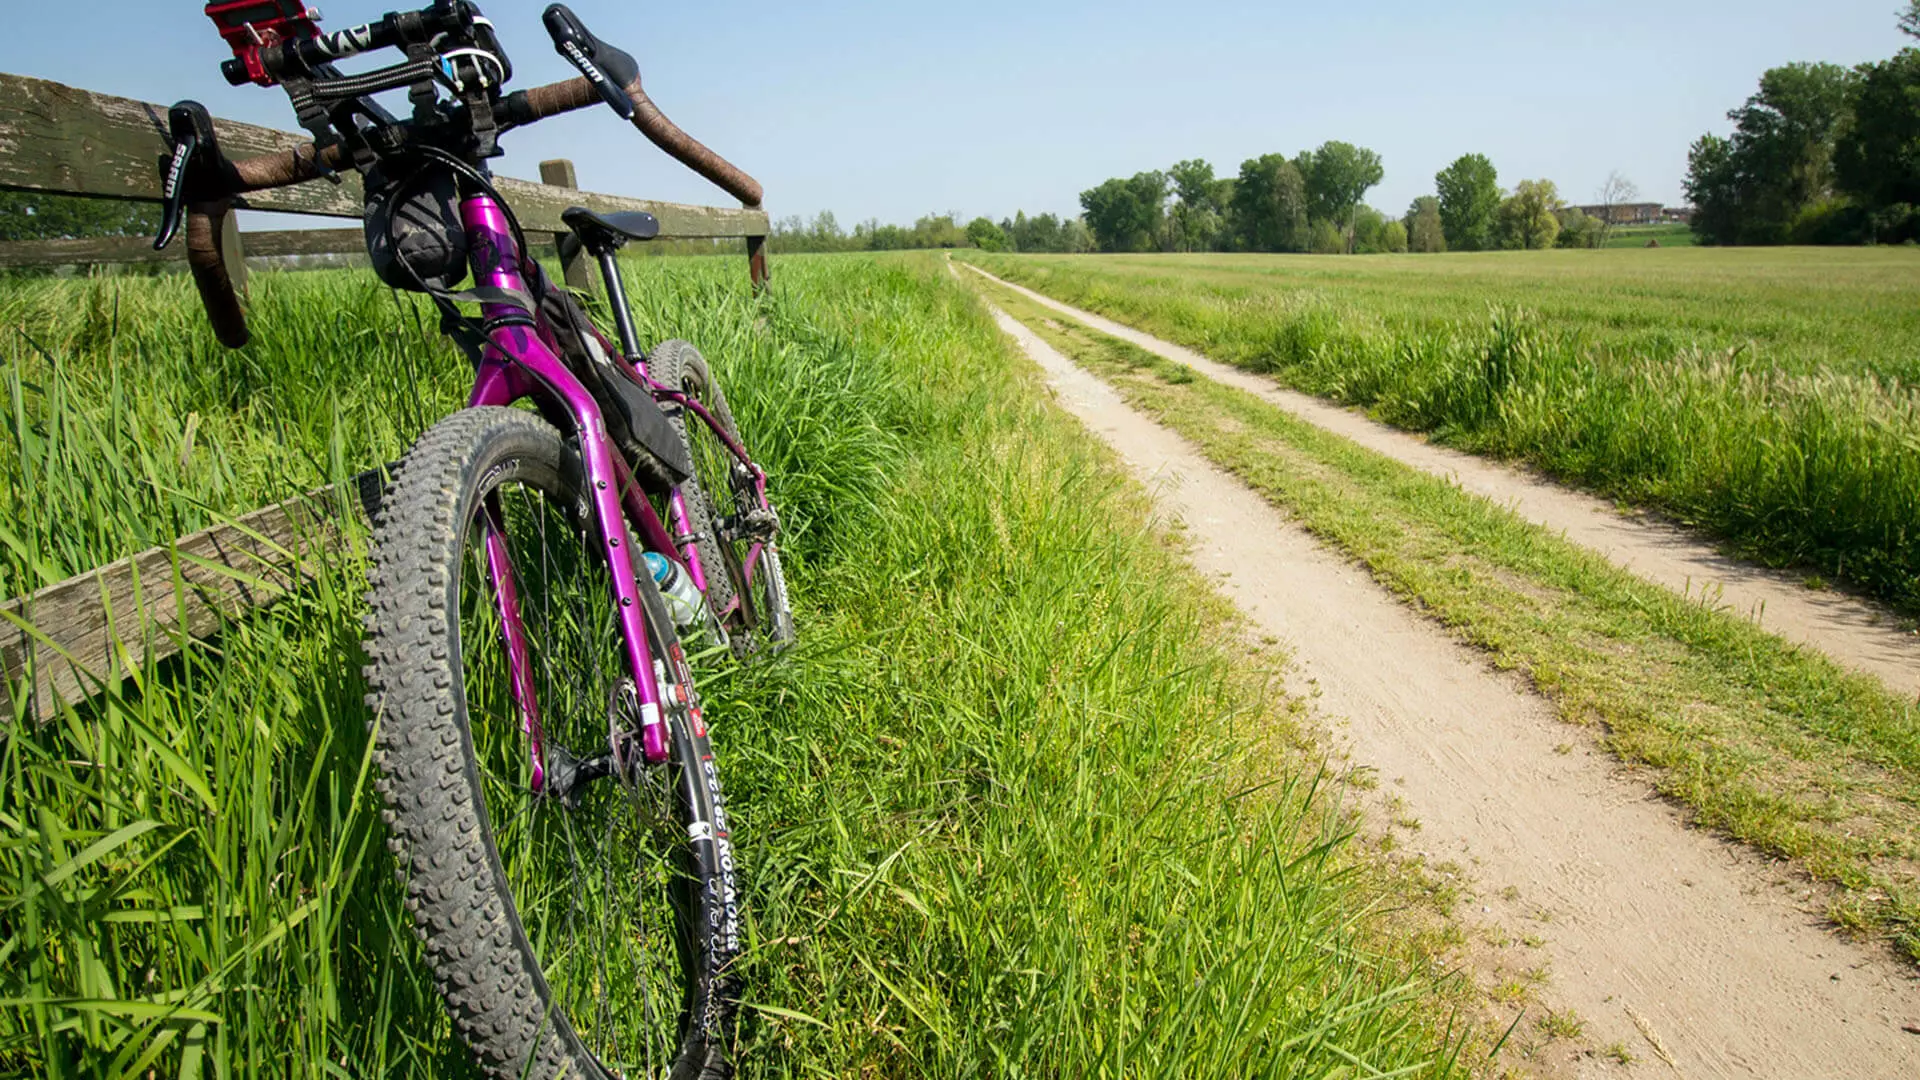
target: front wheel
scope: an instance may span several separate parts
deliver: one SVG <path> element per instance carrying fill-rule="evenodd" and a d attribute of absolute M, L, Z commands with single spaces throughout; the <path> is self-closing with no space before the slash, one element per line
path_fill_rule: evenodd
<path fill-rule="evenodd" d="M 674 1080 L 720 1080 L 733 1072 L 725 1060 L 738 993 L 731 968 L 739 952 L 739 912 L 727 818 L 706 732 L 669 616 L 648 574 L 638 577 L 652 654 L 664 664 L 672 753 L 667 765 L 649 769 L 613 743 L 636 725 L 633 685 L 599 531 L 587 508 L 579 454 L 553 428 L 528 411 L 467 409 L 433 427 L 402 462 L 375 529 L 367 669 L 386 816 L 427 960 L 459 1034 L 489 1077 L 670 1077 Z"/>
<path fill-rule="evenodd" d="M 737 613 L 729 629 L 737 654 L 780 649 L 791 643 L 796 633 L 776 537 L 777 519 L 751 471 L 739 463 L 719 434 L 742 446 L 739 431 L 721 390 L 700 352 L 687 341 L 669 339 L 649 353 L 649 373 L 658 382 L 697 401 L 715 421 L 712 425 L 690 410 L 669 407 L 668 412 L 695 467 L 694 481 L 683 486 L 701 560 L 711 580 L 724 572 L 725 585 L 710 585 L 709 598 L 737 600 Z"/>

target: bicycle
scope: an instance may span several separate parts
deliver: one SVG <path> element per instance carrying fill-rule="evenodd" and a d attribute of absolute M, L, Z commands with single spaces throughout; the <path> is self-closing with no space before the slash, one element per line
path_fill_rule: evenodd
<path fill-rule="evenodd" d="M 561 113 L 606 103 L 669 153 L 753 207 L 761 186 L 669 122 L 645 95 L 633 57 L 595 38 L 565 6 L 549 6 L 542 22 L 580 78 L 506 94 L 511 67 L 490 23 L 470 0 L 449 0 L 328 35 L 299 0 L 216 0 L 205 8 L 235 52 L 222 68 L 230 83 L 285 87 L 312 144 L 240 162 L 223 157 L 205 108 L 183 101 L 168 113 L 172 144 L 158 248 L 185 226 L 190 268 L 218 338 L 236 348 L 250 337 L 217 241 L 236 197 L 356 169 L 366 185 L 368 252 L 383 281 L 428 296 L 477 372 L 467 407 L 432 426 L 397 465 L 374 526 L 366 672 L 386 819 L 426 958 L 456 1031 L 488 1075 L 725 1077 L 740 989 L 740 887 L 725 799 L 681 633 L 690 630 L 742 653 L 783 645 L 794 636 L 765 473 L 746 451 L 719 387 L 695 347 L 683 341 L 640 350 L 615 253 L 659 232 L 651 215 L 570 209 L 562 218 L 603 274 L 619 344 L 601 334 L 572 295 L 548 283 L 485 167 L 503 133 Z M 406 60 L 365 74 L 343 75 L 334 62 L 392 46 Z M 412 115 L 396 119 L 373 95 L 406 88 Z"/>

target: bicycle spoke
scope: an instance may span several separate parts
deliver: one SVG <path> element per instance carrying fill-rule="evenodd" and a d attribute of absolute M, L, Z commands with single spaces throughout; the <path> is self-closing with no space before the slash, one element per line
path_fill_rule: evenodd
<path fill-rule="evenodd" d="M 531 746 L 510 699 L 505 632 L 482 544 L 465 562 L 469 588 L 463 590 L 462 642 L 471 719 L 492 830 L 523 925 L 556 999 L 589 1050 L 609 1063 L 655 1070 L 671 1060 L 676 1003 L 661 991 L 680 984 L 672 967 L 678 955 L 654 946 L 654 926 L 670 926 L 672 876 L 659 873 L 659 805 L 616 779 L 586 781 L 563 800 L 532 790 Z M 581 530 L 546 494 L 521 487 L 497 493 L 498 521 L 514 566 L 520 618 L 549 765 L 563 752 L 582 760 L 607 748 L 609 712 L 625 670 L 615 598 L 590 530 Z"/>

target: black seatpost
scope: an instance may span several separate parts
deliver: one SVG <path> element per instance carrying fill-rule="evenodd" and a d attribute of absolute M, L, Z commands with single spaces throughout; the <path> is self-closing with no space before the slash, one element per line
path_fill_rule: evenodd
<path fill-rule="evenodd" d="M 620 338 L 623 350 L 630 361 L 637 361 L 643 356 L 627 305 L 627 300 L 613 248 L 597 251 L 596 256 L 606 284 L 610 304 Z"/>

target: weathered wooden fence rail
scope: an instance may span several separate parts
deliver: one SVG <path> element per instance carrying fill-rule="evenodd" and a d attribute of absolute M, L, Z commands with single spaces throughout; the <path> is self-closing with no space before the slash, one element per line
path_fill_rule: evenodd
<path fill-rule="evenodd" d="M 169 154 L 166 106 L 98 93 L 39 79 L 0 72 L 0 188 L 154 202 L 161 199 L 161 166 Z M 645 211 L 659 219 L 661 239 L 737 238 L 746 240 L 752 276 L 758 284 L 765 278 L 764 242 L 770 228 L 764 210 L 688 205 L 577 191 L 570 162 L 549 162 L 542 165 L 543 184 L 500 177 L 495 182 L 528 233 L 565 234 L 561 213 L 575 204 L 600 212 Z M 236 203 L 244 208 L 359 220 L 363 214 L 363 192 L 358 174 L 342 173 L 337 183 L 325 180 L 254 193 Z M 310 141 L 306 136 L 216 118 L 215 126 L 223 151 L 234 159 L 288 149 Z M 566 267 L 569 286 L 591 287 L 585 260 L 576 259 Z M 70 254 L 52 250 L 43 265 L 75 262 Z M 242 234 L 243 253 L 270 254 L 256 249 Z"/>
<path fill-rule="evenodd" d="M 280 598 L 297 583 L 312 578 L 320 560 L 340 543 L 342 510 L 370 520 L 377 510 L 385 479 L 385 469 L 360 474 L 345 485 L 325 487 L 211 527 L 0 604 L 0 716 L 24 715 L 39 722 L 56 714 L 62 703 L 86 700 L 118 673 L 137 672 L 180 651 L 187 639 L 212 635 L 227 620 Z M 14 697 L 18 688 L 28 696 L 24 711 Z"/>
<path fill-rule="evenodd" d="M 381 470 L 357 476 L 348 492 L 321 488 L 0 604 L 0 706 L 40 721 L 56 714 L 62 703 L 84 701 L 119 673 L 177 653 L 189 638 L 204 637 L 237 614 L 273 601 L 310 574 L 315 558 L 339 542 L 341 509 L 370 516 L 380 494 Z M 155 202 L 161 199 L 161 168 L 169 153 L 166 107 L 0 72 L 0 189 Z M 503 178 L 494 181 L 529 234 L 565 235 L 561 212 L 577 204 L 600 212 L 645 211 L 657 217 L 663 239 L 744 238 L 752 280 L 765 284 L 768 217 L 763 210 L 697 206 L 577 191 L 571 162 L 549 161 L 541 164 L 543 184 Z M 142 238 L 40 241 L 0 245 L 0 267 L 151 262 L 184 257 L 184 244 L 158 253 Z M 256 193 L 237 203 L 244 208 L 360 220 L 364 195 L 357 174 Z M 248 256 L 364 253 L 360 228 L 234 234 L 226 239 Z M 214 123 L 224 152 L 237 159 L 306 143 L 304 136 L 218 119 Z M 567 285 L 593 288 L 587 259 L 562 257 Z M 29 700 L 17 701 L 15 688 L 24 688 Z"/>
<path fill-rule="evenodd" d="M 156 252 L 149 237 L 101 237 L 89 238 L 0 242 L 0 268 L 21 268 L 76 265 L 122 265 L 184 262 L 184 244 Z M 240 232 L 243 254 L 251 259 L 311 255 L 365 254 L 364 230 L 354 228 Z"/>

